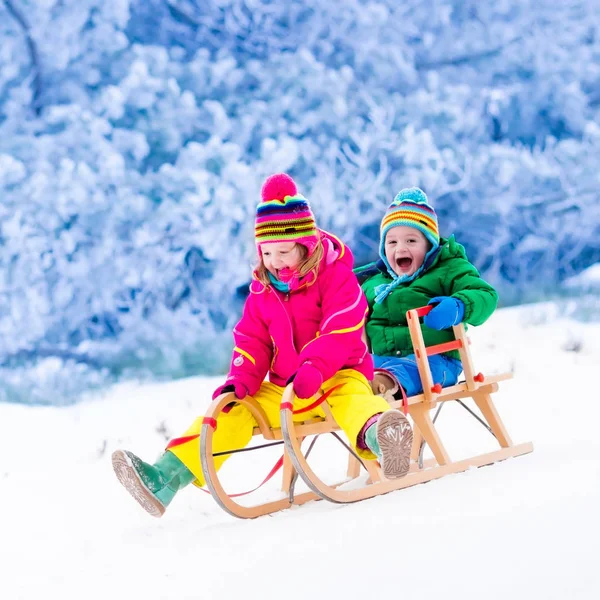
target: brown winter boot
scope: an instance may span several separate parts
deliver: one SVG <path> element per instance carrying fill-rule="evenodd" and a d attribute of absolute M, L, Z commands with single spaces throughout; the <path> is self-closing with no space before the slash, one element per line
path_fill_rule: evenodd
<path fill-rule="evenodd" d="M 395 399 L 395 395 L 399 390 L 399 385 L 391 373 L 384 370 L 375 370 L 373 379 L 370 383 L 373 393 L 384 398 L 389 402 L 393 402 Z"/>

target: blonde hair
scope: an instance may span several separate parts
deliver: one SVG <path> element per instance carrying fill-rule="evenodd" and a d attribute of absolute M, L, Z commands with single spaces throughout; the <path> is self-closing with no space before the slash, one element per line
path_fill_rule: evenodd
<path fill-rule="evenodd" d="M 309 256 L 307 247 L 300 243 L 296 243 L 294 247 L 299 247 L 301 258 L 297 270 L 300 278 L 305 277 L 311 273 L 314 273 L 314 276 L 308 278 L 307 285 L 312 285 L 316 279 L 319 267 L 324 255 L 324 248 L 321 240 L 319 240 L 316 245 L 312 254 Z M 262 254 L 260 254 L 259 262 L 254 272 L 255 278 L 259 281 L 266 287 L 272 285 L 267 268 L 265 266 L 262 258 Z"/>

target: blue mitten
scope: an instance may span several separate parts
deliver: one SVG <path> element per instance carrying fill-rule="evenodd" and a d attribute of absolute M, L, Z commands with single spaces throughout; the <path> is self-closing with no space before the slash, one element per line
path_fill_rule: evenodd
<path fill-rule="evenodd" d="M 424 317 L 423 321 L 426 326 L 438 330 L 447 329 L 462 322 L 464 317 L 465 307 L 464 303 L 457 298 L 445 296 L 432 298 L 427 304 L 436 306 Z"/>

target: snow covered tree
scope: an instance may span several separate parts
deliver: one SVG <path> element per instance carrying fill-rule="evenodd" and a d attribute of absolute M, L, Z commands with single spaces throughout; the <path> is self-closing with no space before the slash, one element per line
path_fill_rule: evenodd
<path fill-rule="evenodd" d="M 276 0 L 0 0 L 0 260 L 1 398 L 45 402 L 70 401 L 83 386 L 126 375 L 178 375 L 224 371 L 229 356 L 230 328 L 239 315 L 245 285 L 256 256 L 252 235 L 254 211 L 263 178 L 276 171 L 288 171 L 311 202 L 321 227 L 332 230 L 352 245 L 359 263 L 376 258 L 379 221 L 388 203 L 401 187 L 419 185 L 427 192 L 440 216 L 442 234 L 455 233 L 484 275 L 500 289 L 504 303 L 537 298 L 560 287 L 563 280 L 600 261 L 600 226 L 596 161 L 600 147 L 600 16 L 594 1 L 509 0 L 483 4 L 474 0 Z"/>

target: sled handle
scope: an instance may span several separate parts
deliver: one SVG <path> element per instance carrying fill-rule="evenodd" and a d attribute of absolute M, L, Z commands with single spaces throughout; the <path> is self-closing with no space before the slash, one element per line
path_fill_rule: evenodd
<path fill-rule="evenodd" d="M 412 318 L 411 317 L 411 313 L 416 313 L 417 317 L 422 317 L 428 314 L 434 307 L 433 305 L 428 305 L 408 311 L 407 314 L 408 319 Z"/>
<path fill-rule="evenodd" d="M 418 370 L 423 384 L 424 394 L 428 402 L 432 401 L 431 393 L 438 394 L 439 390 L 433 381 L 427 357 L 452 350 L 458 350 L 464 372 L 467 389 L 473 392 L 485 379 L 484 375 L 475 371 L 469 348 L 469 341 L 466 335 L 464 324 L 460 323 L 452 327 L 455 338 L 455 341 L 448 342 L 432 346 L 426 347 L 423 338 L 419 318 L 429 313 L 435 306 L 429 305 L 407 311 L 406 315 L 411 339 L 416 357 Z"/>

